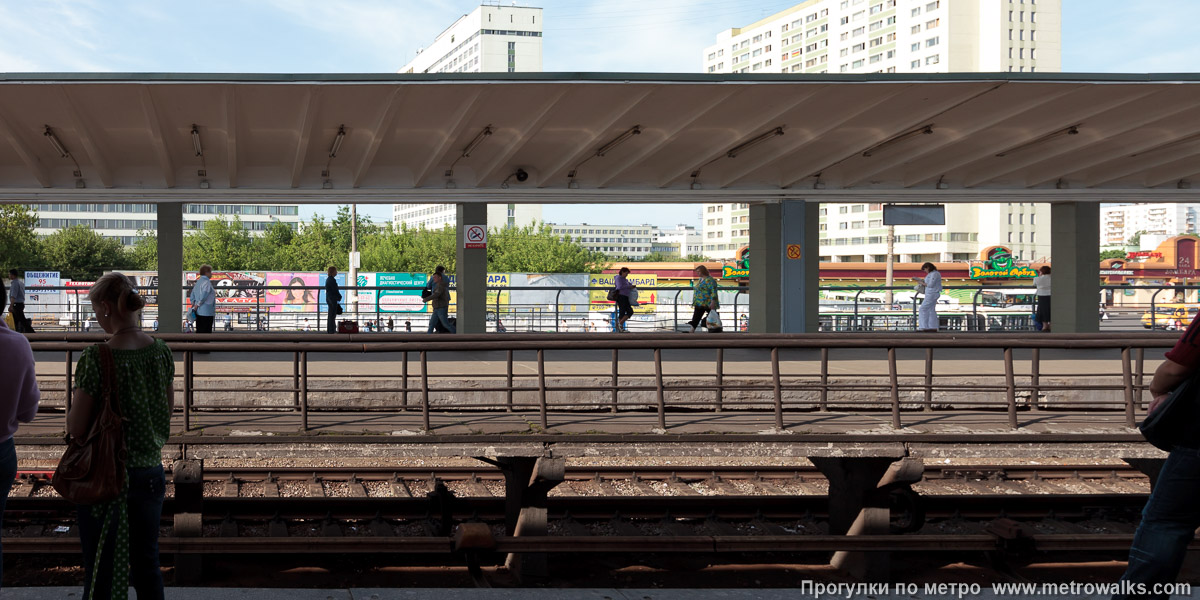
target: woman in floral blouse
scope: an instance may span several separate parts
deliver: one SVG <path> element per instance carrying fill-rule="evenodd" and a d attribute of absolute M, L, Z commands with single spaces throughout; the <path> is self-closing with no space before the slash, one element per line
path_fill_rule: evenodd
<path fill-rule="evenodd" d="M 714 278 L 710 276 L 707 266 L 701 265 L 695 268 L 699 278 L 694 285 L 693 296 L 693 304 L 694 310 L 692 319 L 688 322 L 693 333 L 711 310 L 717 310 L 719 306 L 717 295 L 717 284 Z"/>

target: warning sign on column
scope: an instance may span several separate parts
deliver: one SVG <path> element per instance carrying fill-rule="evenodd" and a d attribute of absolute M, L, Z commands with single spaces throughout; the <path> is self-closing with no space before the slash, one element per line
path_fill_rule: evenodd
<path fill-rule="evenodd" d="M 485 249 L 487 245 L 487 234 L 486 227 L 481 225 L 470 225 L 466 226 L 464 238 L 464 248 L 469 249 Z"/>

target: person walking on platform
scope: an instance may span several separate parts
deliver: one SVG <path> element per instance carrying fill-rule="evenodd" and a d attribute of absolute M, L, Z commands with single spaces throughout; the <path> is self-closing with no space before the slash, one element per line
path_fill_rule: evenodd
<path fill-rule="evenodd" d="M 31 323 L 31 320 L 27 319 L 24 313 L 25 301 L 25 287 L 24 282 L 16 269 L 9 269 L 9 278 L 11 282 L 9 294 L 10 298 L 10 308 L 14 323 L 15 331 L 22 333 L 34 333 Z"/>
<path fill-rule="evenodd" d="M 337 268 L 330 266 L 327 272 L 327 279 L 325 283 L 326 300 L 328 316 L 327 321 L 327 333 L 337 333 L 337 317 L 342 313 L 342 309 L 339 304 L 342 298 L 342 295 L 338 287 L 336 278 L 337 274 Z"/>
<path fill-rule="evenodd" d="M 719 308 L 717 293 L 717 284 L 715 280 L 710 274 L 706 266 L 700 264 L 695 270 L 699 277 L 694 285 L 693 294 L 693 304 L 694 310 L 692 318 L 688 323 L 691 328 L 693 334 L 705 319 L 708 313 Z"/>
<path fill-rule="evenodd" d="M 1037 319 L 1042 325 L 1041 331 L 1046 332 L 1051 332 L 1051 268 L 1048 266 L 1042 266 L 1039 270 L 1039 275 L 1034 278 L 1037 299 L 1036 312 Z"/>
<path fill-rule="evenodd" d="M 1187 447 L 1175 447 L 1169 454 L 1158 475 L 1157 481 L 1145 506 L 1129 552 L 1127 569 L 1121 578 L 1122 582 L 1146 585 L 1146 593 L 1137 595 L 1114 595 L 1114 598 L 1167 598 L 1169 594 L 1153 592 L 1153 584 L 1168 584 L 1174 582 L 1181 568 L 1189 545 L 1200 522 L 1200 504 L 1195 500 L 1200 494 L 1200 435 Z M 1157 367 L 1149 387 L 1152 400 L 1148 408 L 1148 415 L 1153 413 L 1172 391 L 1200 369 L 1200 318 L 1195 318 L 1171 350 L 1165 354 L 1165 360 Z"/>
<path fill-rule="evenodd" d="M 456 327 L 449 321 L 448 312 L 450 297 L 447 281 L 443 267 L 439 267 L 431 277 L 432 286 L 429 291 L 429 295 L 422 298 L 430 304 L 431 314 L 427 333 L 441 332 L 456 333 Z"/>
<path fill-rule="evenodd" d="M 211 265 L 203 264 L 199 269 L 198 276 L 193 285 L 190 297 L 191 304 L 196 313 L 196 333 L 211 334 L 215 318 L 216 292 L 211 280 L 212 270 Z"/>
<path fill-rule="evenodd" d="M 631 273 L 628 268 L 622 267 L 615 278 L 616 302 L 618 309 L 617 319 L 615 327 L 616 331 L 621 332 L 628 332 L 625 323 L 634 313 L 630 300 L 630 296 L 635 286 L 629 282 L 627 276 Z"/>
<path fill-rule="evenodd" d="M 937 313 L 937 302 L 940 297 L 942 289 L 941 274 L 933 263 L 927 262 L 922 265 L 921 270 L 927 274 L 923 277 L 914 277 L 913 279 L 920 282 L 917 287 L 917 292 L 925 294 L 918 312 L 918 330 L 924 332 L 937 332 L 939 327 L 939 321 Z"/>
<path fill-rule="evenodd" d="M 6 327 L 4 320 L 0 318 L 0 356 L 6 357 L 0 364 L 0 381 L 4 384 L 0 390 L 0 440 L 0 484 L 0 514 L 2 516 L 7 497 L 18 470 L 18 465 L 13 436 L 16 431 L 18 422 L 30 423 L 36 415 L 40 398 L 40 394 L 35 375 L 35 363 L 30 344 L 23 335 Z M 4 312 L 6 291 L 0 284 L 0 317 Z"/>
<path fill-rule="evenodd" d="M 106 378 L 113 377 L 117 383 L 117 406 L 124 422 L 126 483 L 119 497 L 106 502 L 79 506 L 78 525 L 84 561 L 84 598 L 126 598 L 129 585 L 133 585 L 139 600 L 162 599 L 164 593 L 159 558 L 158 538 L 165 488 L 161 450 L 169 435 L 174 396 L 172 386 L 175 371 L 172 353 L 165 343 L 146 335 L 139 326 L 138 313 L 146 304 L 130 280 L 120 273 L 108 273 L 93 285 L 88 296 L 101 327 L 110 335 L 107 343 L 86 348 L 78 359 L 73 400 L 67 415 L 67 433 L 74 438 L 85 438 L 100 413 L 97 403 L 103 398 Z M 100 354 L 110 352 L 112 371 L 105 375 Z"/>

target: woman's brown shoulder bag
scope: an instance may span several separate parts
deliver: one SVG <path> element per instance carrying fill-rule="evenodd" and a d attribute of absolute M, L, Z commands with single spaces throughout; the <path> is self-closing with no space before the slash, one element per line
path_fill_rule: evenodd
<path fill-rule="evenodd" d="M 53 476 L 52 485 L 62 497 L 75 504 L 88 505 L 105 502 L 119 496 L 125 484 L 126 446 L 122 420 L 119 409 L 118 390 L 115 363 L 112 350 L 107 344 L 98 344 L 102 385 L 101 397 L 95 400 L 91 427 L 84 439 L 77 439 L 67 436 L 67 447 Z"/>

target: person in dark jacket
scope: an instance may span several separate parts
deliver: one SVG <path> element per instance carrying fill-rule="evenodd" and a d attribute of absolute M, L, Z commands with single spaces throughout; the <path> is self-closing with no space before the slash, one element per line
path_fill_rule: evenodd
<path fill-rule="evenodd" d="M 430 304 L 431 316 L 427 333 L 434 333 L 435 329 L 450 333 L 456 333 L 456 328 L 450 321 L 448 315 L 448 309 L 450 298 L 447 279 L 444 272 L 435 272 L 431 277 L 432 287 L 429 295 L 425 300 Z"/>
<path fill-rule="evenodd" d="M 336 318 L 342 311 L 339 304 L 342 299 L 342 295 L 338 287 L 336 278 L 337 274 L 337 267 L 329 267 L 327 274 L 328 276 L 325 284 L 326 298 L 328 314 L 327 329 L 328 333 L 336 333 L 337 329 Z"/>

